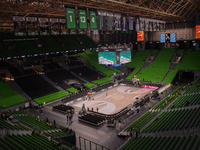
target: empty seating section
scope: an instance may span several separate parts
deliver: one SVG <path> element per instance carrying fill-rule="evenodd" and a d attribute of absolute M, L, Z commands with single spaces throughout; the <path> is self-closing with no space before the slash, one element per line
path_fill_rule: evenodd
<path fill-rule="evenodd" d="M 152 50 L 151 54 L 157 54 L 159 50 L 155 50 L 157 49 L 153 50 Z"/>
<path fill-rule="evenodd" d="M 71 93 L 76 93 L 80 91 L 76 89 L 72 87 L 65 90 Z"/>
<path fill-rule="evenodd" d="M 130 80 L 139 72 L 141 68 L 139 67 L 138 67 L 134 69 L 129 75 L 126 79 L 126 80 Z"/>
<path fill-rule="evenodd" d="M 88 88 L 90 88 L 94 87 L 94 85 L 90 83 L 84 83 L 83 85 Z"/>
<path fill-rule="evenodd" d="M 33 99 L 40 97 L 57 92 L 58 90 L 49 83 L 39 75 L 37 73 L 36 75 L 32 75 L 28 76 L 15 79 L 15 80 L 25 93 L 27 93 L 27 95 L 28 95 Z"/>
<path fill-rule="evenodd" d="M 85 67 L 80 67 L 71 69 L 72 71 L 81 77 L 85 79 L 90 82 L 96 80 L 100 78 L 104 78 L 106 76 L 99 73 L 96 71 L 90 69 L 90 68 L 83 66 Z"/>
<path fill-rule="evenodd" d="M 22 112 L 13 112 L 14 115 L 18 118 L 20 122 L 27 126 L 31 128 L 35 127 L 39 127 L 39 129 L 43 131 L 45 130 L 49 130 L 56 129 L 56 127 L 52 126 L 53 127 L 47 126 L 46 122 L 43 121 L 39 119 L 29 115 L 25 114 Z"/>
<path fill-rule="evenodd" d="M 126 63 L 125 66 L 126 67 L 143 67 L 143 66 L 145 62 L 145 60 L 149 54 L 151 50 L 146 50 L 142 51 L 137 51 L 135 55 L 133 57 L 130 63 Z"/>
<path fill-rule="evenodd" d="M 68 132 L 66 132 L 62 130 L 58 130 L 58 131 L 44 132 L 46 135 L 49 135 L 55 138 L 63 137 L 68 136 L 71 134 Z"/>
<path fill-rule="evenodd" d="M 98 64 L 99 63 L 88 56 L 84 53 L 79 53 L 79 57 L 80 55 L 81 57 L 89 62 L 91 66 L 92 66 L 99 71 L 105 74 L 106 75 L 110 76 L 114 75 L 115 72 L 113 70 L 109 70 L 109 69 L 102 65 Z"/>
<path fill-rule="evenodd" d="M 42 65 L 49 71 L 50 70 L 52 70 L 61 69 L 62 67 L 56 63 L 54 62 L 50 62 L 52 63 Z"/>
<path fill-rule="evenodd" d="M 164 83 L 171 83 L 174 78 L 178 72 L 178 70 L 176 69 L 172 70 L 171 70 L 169 74 L 165 80 Z"/>
<path fill-rule="evenodd" d="M 94 43 L 91 39 L 91 37 L 90 39 L 87 35 L 83 35 L 81 34 L 77 36 L 81 37 L 87 44 L 88 48 L 96 48 L 95 44 Z"/>
<path fill-rule="evenodd" d="M 144 136 L 140 136 L 137 138 L 135 137 L 129 141 L 126 145 L 121 148 L 120 150 L 128 150 L 135 149 L 140 150 L 144 149 L 153 150 L 158 150 L 179 149 L 197 150 L 199 147 L 199 136 L 195 135 L 193 136 L 183 136 L 185 137 L 179 136 Z"/>
<path fill-rule="evenodd" d="M 193 85 L 183 94 L 187 94 L 196 93 L 200 91 L 200 83 L 199 85 L 197 84 Z"/>
<path fill-rule="evenodd" d="M 200 71 L 200 61 L 199 57 L 200 55 L 200 51 L 196 50 L 198 51 L 191 50 L 187 50 L 186 54 L 184 56 L 182 61 L 177 64 L 176 69 L 185 70 L 193 70 Z"/>
<path fill-rule="evenodd" d="M 198 115 L 200 112 L 200 108 L 195 108 L 187 109 L 183 108 L 185 109 L 174 110 L 166 111 L 163 112 L 159 115 L 159 119 L 156 118 L 153 122 L 148 125 L 142 132 L 157 132 L 170 131 L 186 129 L 196 127 L 194 128 L 198 127 L 199 129 L 200 120 L 200 116 Z"/>
<path fill-rule="evenodd" d="M 53 110 L 60 111 L 64 113 L 68 112 L 70 109 L 70 111 L 74 109 L 72 106 L 67 106 L 63 104 L 61 104 L 53 106 Z"/>
<path fill-rule="evenodd" d="M 23 76 L 23 73 L 17 68 L 13 66 L 14 67 L 10 67 L 6 69 L 10 72 L 13 77 L 18 77 Z"/>
<path fill-rule="evenodd" d="M 23 70 L 23 72 L 25 75 L 29 75 L 36 74 L 36 73 L 33 69 L 29 69 L 27 70 Z"/>
<path fill-rule="evenodd" d="M 30 40 L 19 40 L 21 41 L 17 41 L 15 42 L 19 45 L 19 49 L 18 47 L 17 51 L 19 54 L 20 55 L 27 55 L 40 54 L 45 53 L 45 52 L 44 48 L 40 47 L 36 47 L 38 46 L 36 45 Z"/>
<path fill-rule="evenodd" d="M 179 50 L 175 53 L 180 54 L 182 54 L 186 51 L 183 49 L 177 49 Z"/>
<path fill-rule="evenodd" d="M 161 101 L 155 105 L 152 109 L 161 109 L 165 107 L 166 105 L 167 107 L 168 102 L 176 98 L 176 97 L 172 95 L 176 94 L 179 90 L 180 91 L 184 90 L 182 88 L 182 86 L 181 86 L 178 88 L 170 94 L 172 96 L 168 96 L 166 97 Z"/>
<path fill-rule="evenodd" d="M 175 52 L 175 49 L 173 48 L 165 48 L 161 50 L 157 56 L 154 61 L 149 64 L 148 67 L 156 67 L 165 68 L 169 68 L 171 64 L 171 62 L 170 62 Z"/>
<path fill-rule="evenodd" d="M 67 46 L 71 49 L 75 50 L 80 49 L 84 49 L 87 47 L 85 45 L 81 44 L 75 39 L 74 40 L 73 36 L 69 35 L 62 35 L 62 38 L 67 41 L 68 45 Z"/>
<path fill-rule="evenodd" d="M 171 104 L 168 108 L 168 109 L 171 108 L 172 110 L 172 107 L 175 108 L 185 107 L 195 105 L 200 105 L 200 94 L 194 94 L 190 95 L 182 95 L 177 99 L 176 100 L 176 101 Z"/>
<path fill-rule="evenodd" d="M 60 91 L 47 95 L 34 99 L 34 101 L 40 104 L 45 102 L 46 103 L 57 99 L 67 96 L 65 95 L 69 95 L 63 91 Z"/>
<path fill-rule="evenodd" d="M 139 74 L 137 76 L 138 79 L 142 81 L 143 81 L 144 78 L 144 81 L 159 82 L 161 82 L 164 78 L 168 72 L 170 70 L 167 68 L 157 68 L 145 67 L 147 68 L 143 68 Z"/>
<path fill-rule="evenodd" d="M 95 60 L 98 61 L 98 52 L 94 51 L 85 51 L 85 54 L 89 56 Z"/>
<path fill-rule="evenodd" d="M 141 128 L 143 127 L 152 119 L 160 112 L 156 111 L 149 111 L 151 110 L 148 111 L 139 118 L 132 123 L 127 127 L 123 130 L 128 131 L 134 126 L 136 128 L 142 129 Z"/>
<path fill-rule="evenodd" d="M 2 108 L 4 104 L 4 108 L 5 108 L 15 105 L 22 103 L 26 101 L 26 99 L 22 97 L 16 92 L 11 89 L 7 84 L 7 83 L 1 81 L 0 84 L 0 105 Z"/>
<path fill-rule="evenodd" d="M 1 142 L 5 145 L 3 146 L 9 147 L 9 149 L 16 149 L 24 150 L 22 149 L 37 150 L 45 150 L 49 149 L 56 150 L 61 149 L 57 146 L 54 146 L 54 142 L 52 141 L 50 141 L 46 138 L 42 136 L 37 135 L 21 134 L 23 135 L 16 134 L 18 135 L 13 134 L 11 135 L 5 136 L 4 139 L 6 141 Z M 66 148 L 62 147 L 62 149 L 67 150 Z"/>
<path fill-rule="evenodd" d="M 29 130 L 25 127 L 19 124 L 15 125 L 17 124 L 13 125 L 9 123 L 3 119 L 0 118 L 0 129 L 6 129 L 10 130 L 8 129 L 13 130 L 27 130 L 27 131 Z"/>
<path fill-rule="evenodd" d="M 56 47 L 57 46 L 58 48 L 59 44 L 59 43 L 53 38 L 57 36 L 40 36 L 40 37 L 45 44 L 49 47 L 50 46 L 55 46 Z"/>
<path fill-rule="evenodd" d="M 77 120 L 89 123 L 93 125 L 99 126 L 100 125 L 105 121 L 105 118 L 98 115 L 99 116 L 95 115 L 88 114 L 86 115 L 77 117 L 80 118 Z"/>
<path fill-rule="evenodd" d="M 114 79 L 109 77 L 105 77 L 94 81 L 91 82 L 98 85 L 108 82 L 109 82 L 113 80 Z"/>

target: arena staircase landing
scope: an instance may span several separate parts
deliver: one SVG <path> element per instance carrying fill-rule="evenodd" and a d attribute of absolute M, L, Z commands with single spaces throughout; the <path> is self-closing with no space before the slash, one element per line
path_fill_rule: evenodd
<path fill-rule="evenodd" d="M 28 100 L 29 98 L 29 97 L 21 88 L 15 81 L 8 81 L 6 82 L 10 88 L 14 91 L 15 91 L 22 97 L 23 97 Z"/>

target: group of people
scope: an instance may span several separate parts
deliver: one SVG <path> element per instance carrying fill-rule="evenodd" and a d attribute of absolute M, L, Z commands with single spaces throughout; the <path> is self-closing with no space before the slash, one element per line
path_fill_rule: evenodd
<path fill-rule="evenodd" d="M 67 122 L 70 121 L 68 122 L 72 123 L 73 115 L 74 114 L 74 110 L 68 110 L 66 114 Z"/>
<path fill-rule="evenodd" d="M 88 106 L 87 109 L 88 113 L 90 111 L 95 111 L 94 110 L 92 106 L 91 110 L 90 110 Z M 99 108 L 98 110 L 98 106 L 96 109 L 96 112 L 98 112 Z"/>
<path fill-rule="evenodd" d="M 133 135 L 134 130 L 135 131 L 136 137 L 137 139 L 138 137 L 139 133 L 140 135 L 140 130 L 137 126 L 137 128 L 133 125 L 130 130 L 130 136 L 132 139 Z"/>
<path fill-rule="evenodd" d="M 11 111 L 7 111 L 9 112 L 0 112 L 1 116 L 1 119 L 10 120 L 14 119 L 13 118 L 13 115 Z"/>

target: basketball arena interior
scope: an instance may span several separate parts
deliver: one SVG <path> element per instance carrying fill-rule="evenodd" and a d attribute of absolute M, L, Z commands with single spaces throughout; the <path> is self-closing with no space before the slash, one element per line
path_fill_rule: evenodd
<path fill-rule="evenodd" d="M 0 149 L 5 150 L 135 150 L 200 150 L 200 39 L 200 0 L 194 0 L 0 0 L 0 7 L 0 142 Z"/>

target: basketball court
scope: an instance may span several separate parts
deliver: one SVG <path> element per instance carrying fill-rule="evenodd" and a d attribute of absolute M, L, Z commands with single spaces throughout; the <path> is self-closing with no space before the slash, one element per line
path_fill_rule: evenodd
<path fill-rule="evenodd" d="M 149 89 L 136 87 L 123 86 L 121 85 L 116 87 L 105 91 L 99 94 L 95 95 L 96 96 L 91 95 L 91 99 L 85 101 L 81 101 L 74 104 L 72 105 L 76 107 L 82 108 L 84 102 L 86 110 L 88 107 L 91 111 L 92 107 L 94 111 L 96 111 L 98 106 L 98 112 L 106 114 L 112 114 L 117 112 L 128 105 L 138 100 L 135 98 L 139 97 L 137 98 L 139 99 L 150 92 L 154 90 L 153 89 Z"/>

